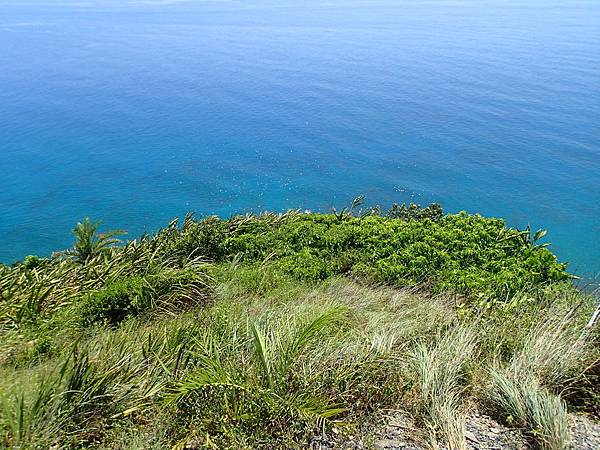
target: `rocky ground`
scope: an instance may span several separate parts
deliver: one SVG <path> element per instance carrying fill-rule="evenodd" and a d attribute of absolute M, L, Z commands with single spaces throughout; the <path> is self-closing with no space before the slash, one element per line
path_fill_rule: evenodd
<path fill-rule="evenodd" d="M 419 432 L 410 418 L 406 415 L 395 412 L 387 417 L 380 433 L 375 439 L 363 439 L 353 436 L 343 436 L 336 432 L 316 437 L 311 441 L 310 448 L 316 450 L 340 449 L 347 450 L 364 450 L 368 449 L 383 450 L 424 450 L 428 448 L 424 442 L 419 439 Z M 485 415 L 477 413 L 472 413 L 467 417 L 466 432 L 467 449 L 472 450 L 524 450 L 532 448 L 523 435 L 517 430 L 508 428 Z M 580 415 L 572 415 L 570 429 L 572 440 L 571 449 L 576 450 L 600 450 L 600 424 Z"/>
<path fill-rule="evenodd" d="M 499 449 L 516 450 L 527 449 L 528 445 L 519 431 L 505 427 L 489 417 L 481 414 L 473 413 L 467 417 L 465 436 L 468 448 L 473 450 L 477 449 L 494 450 Z"/>
<path fill-rule="evenodd" d="M 527 444 L 518 431 L 512 430 L 498 423 L 489 417 L 481 414 L 473 413 L 467 417 L 465 434 L 468 450 L 497 450 L 501 449 L 512 450 L 520 450 L 528 448 Z M 396 415 L 385 428 L 381 438 L 375 441 L 374 446 L 377 450 L 421 450 L 427 448 L 424 444 L 420 444 L 417 439 L 411 438 L 411 436 L 417 436 L 416 429 L 410 420 L 404 416 Z"/>
<path fill-rule="evenodd" d="M 573 415 L 571 418 L 571 424 L 572 448 L 578 450 L 595 450 L 600 449 L 600 422 L 594 422 L 583 416 Z"/>

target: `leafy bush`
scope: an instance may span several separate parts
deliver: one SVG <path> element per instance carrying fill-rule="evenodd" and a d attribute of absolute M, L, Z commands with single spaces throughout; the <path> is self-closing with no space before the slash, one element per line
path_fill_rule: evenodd
<path fill-rule="evenodd" d="M 151 286 L 147 284 L 145 279 L 140 277 L 132 277 L 117 281 L 100 290 L 89 293 L 82 300 L 79 310 L 79 319 L 84 326 L 88 325 L 101 321 L 106 321 L 110 323 L 119 323 L 129 315 L 145 309 L 149 309 L 151 305 L 153 295 L 151 291 Z"/>
<path fill-rule="evenodd" d="M 337 274 L 351 273 L 373 281 L 397 285 L 414 285 L 427 283 L 436 291 L 449 291 L 472 297 L 482 295 L 486 298 L 505 298 L 524 289 L 544 283 L 570 280 L 565 264 L 559 263 L 554 255 L 543 246 L 537 245 L 529 230 L 521 231 L 507 228 L 503 220 L 464 213 L 442 216 L 439 206 L 432 205 L 426 208 L 394 206 L 388 216 L 369 215 L 357 217 L 347 214 L 301 214 L 293 211 L 282 215 L 238 216 L 224 221 L 214 217 L 189 223 L 181 230 L 170 236 L 168 250 L 181 256 L 202 254 L 218 262 L 236 260 L 249 263 L 272 260 L 285 272 L 303 280 L 321 280 Z"/>
<path fill-rule="evenodd" d="M 35 255 L 29 255 L 27 256 L 26 256 L 22 263 L 23 267 L 23 268 L 31 270 L 39 267 L 46 263 L 47 263 L 48 260 Z"/>
<path fill-rule="evenodd" d="M 513 305 L 506 299 L 515 298 L 514 294 L 541 285 L 570 280 L 565 264 L 559 263 L 550 251 L 536 242 L 545 232 L 508 229 L 503 220 L 465 214 L 443 215 L 440 206 L 433 204 L 421 209 L 418 205 L 394 206 L 382 217 L 378 208 L 352 215 L 358 201 L 352 208 L 329 214 L 291 212 L 286 213 L 237 216 L 225 220 L 212 216 L 198 221 L 188 214 L 180 228 L 177 221 L 153 235 L 148 235 L 122 246 L 115 246 L 114 233 L 97 234 L 97 225 L 86 220 L 78 226 L 78 239 L 74 250 L 56 254 L 50 259 L 29 258 L 11 267 L 0 266 L 0 327 L 15 327 L 46 319 L 59 309 L 93 292 L 104 289 L 126 289 L 109 286 L 127 277 L 145 278 L 160 272 L 182 270 L 204 258 L 218 263 L 229 262 L 237 265 L 260 266 L 298 280 L 313 282 L 338 275 L 350 275 L 378 283 L 399 286 L 427 285 L 432 291 L 456 293 L 467 299 L 465 311 L 495 311 Z M 128 295 L 114 293 L 113 301 L 131 304 L 131 296 L 140 297 L 139 289 L 146 289 L 135 284 Z M 129 309 L 115 315 L 130 314 Z M 144 303 L 144 295 L 136 301 Z"/>
<path fill-rule="evenodd" d="M 327 261 L 326 257 L 320 255 L 319 252 L 313 251 L 309 248 L 305 248 L 300 251 L 291 255 L 285 257 L 280 260 L 277 265 L 283 272 L 302 280 L 308 280 L 313 281 L 327 279 L 335 273 L 333 265 L 330 261 Z"/>
<path fill-rule="evenodd" d="M 143 277 L 139 276 L 128 277 L 117 280 L 98 290 L 92 291 L 84 296 L 76 308 L 76 314 L 81 324 L 85 326 L 98 322 L 106 322 L 112 324 L 119 323 L 129 316 L 140 314 L 156 307 L 164 309 L 174 309 L 189 303 L 196 304 L 206 300 L 208 287 L 206 283 L 206 275 L 193 270 L 173 270 Z"/>
<path fill-rule="evenodd" d="M 434 203 L 431 204 L 426 207 L 422 208 L 417 204 L 412 203 L 408 205 L 394 203 L 388 212 L 388 217 L 406 220 L 422 220 L 427 218 L 433 221 L 440 220 L 443 216 L 443 211 L 441 205 Z"/>

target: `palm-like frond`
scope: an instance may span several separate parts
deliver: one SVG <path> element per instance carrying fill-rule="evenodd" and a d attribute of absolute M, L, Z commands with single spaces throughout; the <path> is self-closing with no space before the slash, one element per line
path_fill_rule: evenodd
<path fill-rule="evenodd" d="M 125 234 L 125 231 L 117 230 L 101 233 L 97 232 L 102 222 L 92 222 L 87 216 L 83 221 L 77 224 L 73 230 L 76 240 L 73 251 L 72 252 L 80 262 L 85 263 L 94 257 L 100 254 L 107 249 L 121 241 L 115 237 Z"/>

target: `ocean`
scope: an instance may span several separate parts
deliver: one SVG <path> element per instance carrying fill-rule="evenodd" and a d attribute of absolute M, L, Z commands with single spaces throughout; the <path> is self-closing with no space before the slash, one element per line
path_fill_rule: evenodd
<path fill-rule="evenodd" d="M 106 229 L 127 229 L 131 238 L 155 230 L 191 210 L 201 215 L 299 208 L 325 212 L 364 194 L 368 203 L 389 206 L 392 202 L 441 203 L 447 212 L 466 211 L 505 218 L 510 226 L 547 228 L 550 247 L 576 273 L 589 278 L 600 272 L 600 1 L 480 1 L 298 0 L 252 1 L 0 0 L 0 261 L 10 263 L 29 254 L 47 255 L 72 244 L 71 228 L 85 216 L 103 221 Z"/>

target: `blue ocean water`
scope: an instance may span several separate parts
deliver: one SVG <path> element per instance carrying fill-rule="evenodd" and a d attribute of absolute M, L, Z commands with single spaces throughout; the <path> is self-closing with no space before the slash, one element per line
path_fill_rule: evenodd
<path fill-rule="evenodd" d="M 548 227 L 551 247 L 577 273 L 591 275 L 600 272 L 600 1 L 492 1 L 290 0 L 252 1 L 0 0 L 0 261 L 11 262 L 28 254 L 45 254 L 72 245 L 71 227 L 85 216 L 103 220 L 109 228 L 128 229 L 131 237 L 154 230 L 190 210 L 203 214 L 306 208 L 319 211 L 346 204 L 356 195 L 365 194 L 369 203 L 441 201 L 447 211 L 464 210 L 506 218 L 512 226 Z"/>

